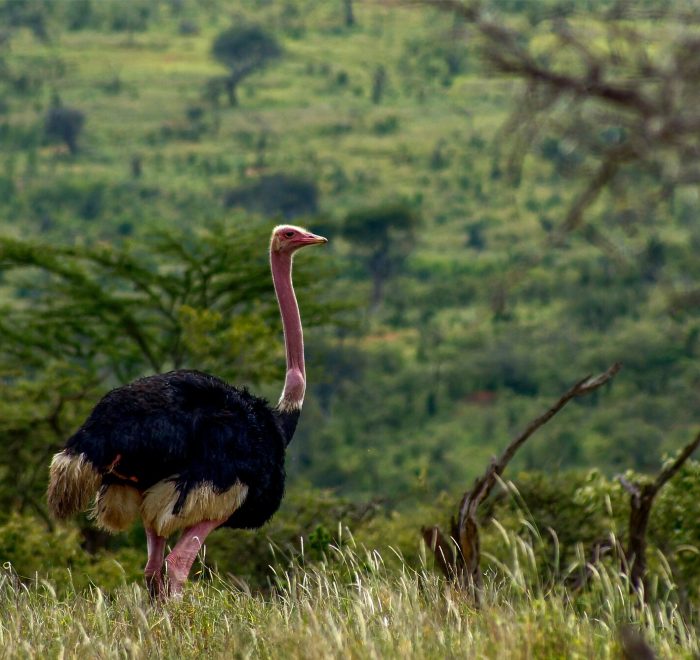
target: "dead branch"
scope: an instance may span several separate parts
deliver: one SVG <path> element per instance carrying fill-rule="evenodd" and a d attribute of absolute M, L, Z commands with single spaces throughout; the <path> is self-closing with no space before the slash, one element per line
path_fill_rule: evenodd
<path fill-rule="evenodd" d="M 422 531 L 424 540 L 434 553 L 437 564 L 450 582 L 463 589 L 468 590 L 474 601 L 478 604 L 481 587 L 479 526 L 477 518 L 478 507 L 486 499 L 518 449 L 542 426 L 561 410 L 572 399 L 588 394 L 610 381 L 619 372 L 621 365 L 616 362 L 609 369 L 595 377 L 587 376 L 576 383 L 552 406 L 544 413 L 528 424 L 524 431 L 513 439 L 498 458 L 494 458 L 482 476 L 476 479 L 471 491 L 467 491 L 462 498 L 459 506 L 457 518 L 452 520 L 451 534 L 449 538 L 444 535 L 438 526 L 424 527 Z"/>
<path fill-rule="evenodd" d="M 628 575 L 632 588 L 638 591 L 644 586 L 647 565 L 646 552 L 647 544 L 646 535 L 651 512 L 655 498 L 661 489 L 680 469 L 700 444 L 700 432 L 686 445 L 671 464 L 663 468 L 652 482 L 646 483 L 634 483 L 622 475 L 618 475 L 617 479 L 623 487 L 630 495 L 630 513 L 628 525 L 628 536 L 623 569 Z"/>
<path fill-rule="evenodd" d="M 622 475 L 618 475 L 617 479 L 623 487 L 633 498 L 637 498 L 641 497 L 641 493 L 640 489 L 638 485 L 633 483 L 628 480 Z"/>
<path fill-rule="evenodd" d="M 692 441 L 686 445 L 672 464 L 660 471 L 654 483 L 655 489 L 657 493 L 679 470 L 700 444 L 700 433 L 699 432 Z"/>

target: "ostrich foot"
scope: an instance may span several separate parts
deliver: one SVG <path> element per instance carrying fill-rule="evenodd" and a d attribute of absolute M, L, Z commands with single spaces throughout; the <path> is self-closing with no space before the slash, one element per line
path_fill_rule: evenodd
<path fill-rule="evenodd" d="M 164 559 L 164 554 L 166 538 L 158 535 L 151 529 L 146 528 L 148 555 L 148 560 L 144 570 L 146 585 L 152 602 L 163 598 L 166 594 L 165 586 L 163 577 Z"/>
<path fill-rule="evenodd" d="M 163 571 L 158 572 L 153 574 L 145 573 L 145 580 L 150 599 L 152 603 L 162 600 L 167 594 L 166 582 L 164 578 Z"/>
<path fill-rule="evenodd" d="M 183 586 L 187 578 L 198 553 L 202 547 L 208 534 L 222 524 L 226 519 L 213 521 L 204 521 L 186 529 L 171 552 L 165 560 L 166 565 L 168 593 L 170 597 L 181 598 Z"/>

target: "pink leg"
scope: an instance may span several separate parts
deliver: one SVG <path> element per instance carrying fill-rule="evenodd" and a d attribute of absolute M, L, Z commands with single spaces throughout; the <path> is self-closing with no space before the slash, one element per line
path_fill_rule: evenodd
<path fill-rule="evenodd" d="M 187 578 L 196 557 L 209 533 L 225 522 L 225 519 L 212 521 L 204 521 L 184 530 L 177 543 L 166 559 L 170 596 L 177 596 L 181 593 L 183 584 Z"/>
<path fill-rule="evenodd" d="M 151 598 L 156 599 L 161 597 L 164 591 L 163 576 L 164 553 L 166 541 L 166 538 L 158 535 L 153 529 L 146 528 L 148 557 L 147 563 L 144 570 L 146 582 Z"/>

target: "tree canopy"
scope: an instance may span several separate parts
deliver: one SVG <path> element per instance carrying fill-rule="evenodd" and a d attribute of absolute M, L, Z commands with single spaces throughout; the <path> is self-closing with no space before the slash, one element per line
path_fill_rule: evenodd
<path fill-rule="evenodd" d="M 230 105 L 237 105 L 236 89 L 239 83 L 248 76 L 262 68 L 272 60 L 279 57 L 282 51 L 275 37 L 268 33 L 261 27 L 256 25 L 240 26 L 236 25 L 229 28 L 220 33 L 213 42 L 211 52 L 216 59 L 229 69 L 229 74 L 223 81 L 228 95 Z"/>

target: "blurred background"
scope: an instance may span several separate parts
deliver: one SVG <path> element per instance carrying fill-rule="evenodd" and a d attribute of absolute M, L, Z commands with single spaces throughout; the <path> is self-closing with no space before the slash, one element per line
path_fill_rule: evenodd
<path fill-rule="evenodd" d="M 139 567 L 143 531 L 112 540 L 82 522 L 55 530 L 43 503 L 48 462 L 103 393 L 138 376 L 182 367 L 206 370 L 274 399 L 283 385 L 284 359 L 281 328 L 267 263 L 268 234 L 279 221 L 300 224 L 329 237 L 328 247 L 299 257 L 295 277 L 306 334 L 309 385 L 302 420 L 288 455 L 289 499 L 264 536 L 228 535 L 211 552 L 229 570 L 258 578 L 270 561 L 266 555 L 244 569 L 231 547 L 297 538 L 301 529 L 322 550 L 341 519 L 379 539 L 405 529 L 406 548 L 418 548 L 420 524 L 434 522 L 510 439 L 575 381 L 620 360 L 625 368 L 611 385 L 573 404 L 523 448 L 509 470 L 541 488 L 553 479 L 572 488 L 628 470 L 652 471 L 691 438 L 698 420 L 700 329 L 700 197 L 700 12 L 693 1 L 553 0 L 470 3 L 288 0 L 1 0 L 0 22 L 0 560 L 22 564 L 25 575 L 49 564 L 93 567 L 103 584 Z"/>

